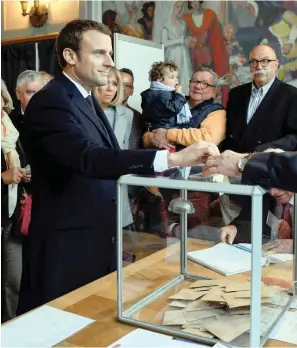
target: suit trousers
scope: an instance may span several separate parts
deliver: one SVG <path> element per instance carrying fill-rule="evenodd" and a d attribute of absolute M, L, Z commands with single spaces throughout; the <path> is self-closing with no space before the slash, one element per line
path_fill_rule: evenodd
<path fill-rule="evenodd" d="M 18 237 L 12 236 L 13 221 L 10 219 L 6 226 L 3 227 L 2 234 L 2 253 L 3 251 L 2 260 L 2 271 L 3 279 L 2 277 L 3 287 L 3 300 L 2 304 L 5 306 L 6 320 L 10 320 L 16 316 L 16 311 L 18 303 L 22 270 L 22 237 Z"/>

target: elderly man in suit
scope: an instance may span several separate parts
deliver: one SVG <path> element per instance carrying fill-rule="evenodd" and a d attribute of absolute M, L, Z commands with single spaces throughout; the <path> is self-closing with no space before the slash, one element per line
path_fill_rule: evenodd
<path fill-rule="evenodd" d="M 206 154 L 218 154 L 217 146 L 206 143 L 195 144 L 179 153 L 173 154 L 167 151 L 145 150 L 121 150 L 107 119 L 99 105 L 91 95 L 91 91 L 94 87 L 106 84 L 109 71 L 114 64 L 112 58 L 111 32 L 105 25 L 89 20 L 76 20 L 67 24 L 59 33 L 56 44 L 57 54 L 63 73 L 59 74 L 39 92 L 34 95 L 27 107 L 24 120 L 24 126 L 30 141 L 27 146 L 31 156 L 33 202 L 30 229 L 24 245 L 24 265 L 18 312 L 19 314 L 36 307 L 99 278 L 116 269 L 116 180 L 122 175 L 130 173 L 148 175 L 163 171 L 173 166 L 190 166 L 199 163 Z"/>
<path fill-rule="evenodd" d="M 229 92 L 229 96 L 227 108 L 227 121 L 226 138 L 222 146 L 223 150 L 230 150 L 241 153 L 248 153 L 256 151 L 263 151 L 269 148 L 278 148 L 288 151 L 293 151 L 297 149 L 297 89 L 280 81 L 276 78 L 277 69 L 279 64 L 275 53 L 271 47 L 264 45 L 259 45 L 252 50 L 249 58 L 250 70 L 253 77 L 253 82 L 236 87 Z"/>

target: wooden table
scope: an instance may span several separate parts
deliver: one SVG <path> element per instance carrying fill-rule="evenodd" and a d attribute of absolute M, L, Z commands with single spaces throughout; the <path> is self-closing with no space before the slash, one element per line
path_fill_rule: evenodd
<path fill-rule="evenodd" d="M 49 303 L 50 306 L 84 316 L 95 320 L 95 322 L 55 346 L 61 347 L 102 347 L 107 346 L 136 328 L 122 323 L 117 320 L 117 284 L 116 273 L 111 274 L 72 292 Z M 167 244 L 165 240 L 153 235 L 139 234 L 138 239 L 138 244 L 133 246 L 135 253 L 145 255 L 152 254 L 124 268 L 124 275 L 126 287 L 127 304 L 134 303 L 159 285 L 173 278 L 178 272 L 179 267 L 177 262 L 179 253 L 179 244 L 174 244 L 161 250 L 154 252 L 154 248 L 163 247 Z M 263 268 L 263 275 L 283 280 L 289 284 L 293 275 L 292 263 L 274 265 Z M 166 306 L 164 299 L 160 299 L 141 311 L 140 318 L 145 319 L 163 318 L 162 312 Z M 225 278 L 221 275 L 189 261 L 189 271 L 203 276 L 217 278 Z M 189 250 L 195 250 L 207 247 L 210 243 L 192 239 L 188 243 Z M 293 345 L 271 340 L 265 346 L 272 347 L 293 347 Z M 249 278 L 249 273 L 228 277 L 228 279 L 244 280 Z"/>

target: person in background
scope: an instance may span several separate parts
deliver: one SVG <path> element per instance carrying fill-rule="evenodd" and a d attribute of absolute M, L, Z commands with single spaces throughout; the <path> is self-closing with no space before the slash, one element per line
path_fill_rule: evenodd
<path fill-rule="evenodd" d="M 149 73 L 150 88 L 141 93 L 142 102 L 141 105 L 143 111 L 142 115 L 151 131 L 159 128 L 164 128 L 168 129 L 173 128 L 185 128 L 190 126 L 191 113 L 185 97 L 182 91 L 182 87 L 179 83 L 178 76 L 178 69 L 175 63 L 171 61 L 166 62 L 156 62 L 153 64 Z"/>
<path fill-rule="evenodd" d="M 142 142 L 142 138 L 145 128 L 145 122 L 141 116 L 141 113 L 129 105 L 129 98 L 133 96 L 134 90 L 134 77 L 133 72 L 127 68 L 123 68 L 118 71 L 120 71 L 123 83 L 124 90 L 124 94 L 123 105 L 124 105 L 133 111 L 133 120 L 130 138 L 129 143 L 129 149 L 139 149 L 143 148 Z"/>
<path fill-rule="evenodd" d="M 188 104 L 190 108 L 191 114 L 199 119 L 198 123 L 196 128 L 170 129 L 161 128 L 157 129 L 153 132 L 146 132 L 143 137 L 143 142 L 145 147 L 169 148 L 172 146 L 188 146 L 199 140 L 208 141 L 218 145 L 224 140 L 226 129 L 226 112 L 222 105 L 214 102 L 214 99 L 218 91 L 217 85 L 218 77 L 210 68 L 201 66 L 197 70 L 193 72 L 190 82 Z"/>
<path fill-rule="evenodd" d="M 277 239 L 265 244 L 263 249 L 276 253 L 293 253 L 293 237 L 292 233 L 293 223 L 292 215 L 293 217 L 294 193 L 292 192 L 274 188 L 273 188 L 269 190 L 270 195 L 275 199 L 277 204 L 276 208 L 274 212 L 275 216 L 280 220 L 278 228 L 278 232 L 276 236 Z M 236 225 L 228 225 L 220 229 L 220 235 L 221 241 L 227 243 L 232 244 L 236 239 L 237 233 L 238 233 Z"/>
<path fill-rule="evenodd" d="M 53 80 L 54 77 L 50 74 L 45 71 L 41 71 L 39 72 L 42 77 L 43 77 L 44 81 L 45 85 L 46 84 L 52 80 Z"/>
<path fill-rule="evenodd" d="M 19 189 L 19 185 L 25 174 L 25 170 L 21 168 L 21 162 L 19 154 L 17 150 L 17 142 L 19 137 L 19 133 L 9 118 L 9 114 L 13 108 L 12 101 L 5 84 L 1 79 L 1 151 L 2 155 L 1 182 L 1 193 L 2 200 L 1 204 L 2 218 L 2 232 L 1 236 L 2 244 L 2 269 L 4 289 L 3 288 L 4 295 L 3 304 L 5 308 L 6 320 L 12 319 L 16 314 L 21 279 L 22 267 L 22 239 L 20 235 L 15 233 L 16 227 L 20 212 Z"/>
<path fill-rule="evenodd" d="M 46 83 L 43 75 L 36 71 L 32 70 L 23 71 L 18 77 L 16 84 L 16 96 L 20 103 L 20 107 L 15 108 L 11 113 L 10 117 L 14 125 L 20 134 L 20 141 L 24 146 L 26 139 L 23 130 L 23 123 L 24 113 L 30 100 L 34 94 L 38 92 L 42 88 L 43 88 Z"/>
<path fill-rule="evenodd" d="M 132 127 L 133 117 L 133 111 L 121 104 L 124 97 L 124 90 L 120 72 L 114 67 L 109 70 L 108 81 L 106 85 L 95 88 L 94 94 L 104 112 L 115 135 L 121 149 L 129 149 L 129 141 Z M 133 220 L 128 197 L 128 193 L 127 189 L 125 193 L 126 197 L 123 206 L 123 228 L 124 228 L 132 224 Z"/>
<path fill-rule="evenodd" d="M 222 151 L 229 150 L 241 153 L 251 153 L 255 151 L 261 152 L 271 148 L 279 148 L 285 151 L 295 151 L 297 148 L 297 88 L 282 82 L 276 78 L 279 63 L 275 52 L 270 46 L 264 45 L 258 45 L 251 52 L 249 58 L 250 71 L 253 77 L 253 82 L 239 86 L 230 90 L 228 99 L 227 110 L 227 121 L 226 138 L 222 144 Z"/>

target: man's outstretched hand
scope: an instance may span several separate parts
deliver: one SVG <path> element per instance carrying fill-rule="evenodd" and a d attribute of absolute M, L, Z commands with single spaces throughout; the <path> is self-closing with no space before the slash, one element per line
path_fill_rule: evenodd
<path fill-rule="evenodd" d="M 219 156 L 220 154 L 218 147 L 215 144 L 203 141 L 199 141 L 178 152 L 174 153 L 168 153 L 168 166 L 169 168 L 177 166 L 194 166 L 198 164 L 206 161 L 209 156 Z"/>

